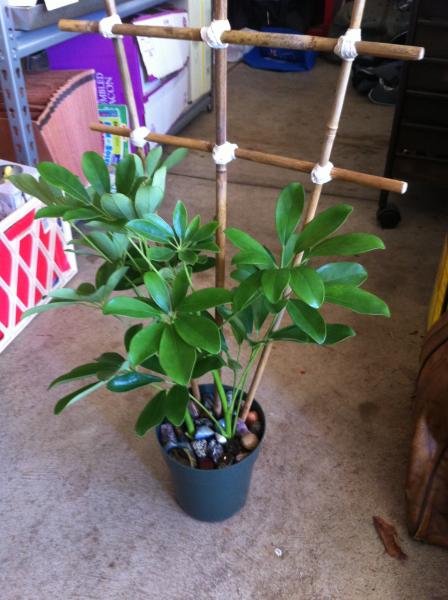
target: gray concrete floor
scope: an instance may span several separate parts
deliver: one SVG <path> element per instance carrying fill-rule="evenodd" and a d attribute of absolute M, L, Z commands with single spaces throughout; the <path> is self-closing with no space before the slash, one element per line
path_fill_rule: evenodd
<path fill-rule="evenodd" d="M 199 524 L 183 514 L 173 500 L 168 475 L 152 436 L 142 440 L 133 435 L 133 425 L 147 394 L 135 392 L 119 397 L 102 392 L 56 418 L 51 413 L 58 392 L 45 390 L 51 378 L 107 350 L 120 350 L 124 325 L 84 309 L 40 315 L 1 356 L 0 583 L 2 600 L 125 600 L 146 598 L 216 600 L 288 599 L 311 600 L 447 600 L 446 551 L 412 542 L 405 530 L 404 478 L 412 427 L 413 388 L 429 299 L 447 221 L 441 199 L 426 192 L 402 198 L 403 223 L 397 230 L 381 232 L 375 222 L 376 192 L 333 182 L 323 198 L 322 207 L 350 200 L 356 209 L 348 229 L 381 233 L 388 251 L 366 256 L 365 263 L 371 274 L 369 288 L 388 300 L 394 316 L 389 320 L 349 315 L 347 319 L 360 334 L 354 340 L 332 349 L 277 346 L 258 396 L 268 416 L 268 433 L 254 475 L 249 502 L 242 512 L 223 524 Z M 314 71 L 304 74 L 278 74 L 254 71 L 240 64 L 230 74 L 230 140 L 245 146 L 316 160 L 337 68 L 319 61 Z M 274 243 L 273 211 L 278 189 L 296 178 L 296 174 L 240 161 L 230 166 L 229 223 L 246 227 L 266 243 Z M 351 92 L 335 151 L 335 164 L 381 174 L 393 112 L 391 108 L 377 107 Z M 191 155 L 170 178 L 166 212 L 178 197 L 207 217 L 213 216 L 213 168 L 208 157 Z M 409 560 L 401 564 L 385 554 L 372 525 L 372 515 L 380 515 L 396 525 Z M 203 114 L 186 132 L 198 137 L 211 137 L 214 116 Z M 76 283 L 90 278 L 94 265 L 82 260 Z M 343 314 L 335 308 L 327 312 L 334 320 Z M 283 558 L 276 557 L 275 548 L 283 549 Z"/>

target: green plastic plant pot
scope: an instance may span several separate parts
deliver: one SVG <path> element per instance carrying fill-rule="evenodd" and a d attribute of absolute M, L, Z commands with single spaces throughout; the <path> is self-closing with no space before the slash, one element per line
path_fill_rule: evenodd
<path fill-rule="evenodd" d="M 160 439 L 160 428 L 157 429 L 157 437 L 166 463 L 170 471 L 175 490 L 175 498 L 180 507 L 190 516 L 200 521 L 213 522 L 226 520 L 238 512 L 246 504 L 253 468 L 259 454 L 265 431 L 265 416 L 259 404 L 254 400 L 253 407 L 259 415 L 262 426 L 259 443 L 256 449 L 240 462 L 221 469 L 203 470 L 192 468 L 179 463 L 163 449 Z M 200 385 L 201 393 L 210 393 L 213 389 L 213 385 Z"/>

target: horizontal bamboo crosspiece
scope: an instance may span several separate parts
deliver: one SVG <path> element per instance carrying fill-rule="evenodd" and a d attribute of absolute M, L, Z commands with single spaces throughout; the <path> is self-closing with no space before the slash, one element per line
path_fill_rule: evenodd
<path fill-rule="evenodd" d="M 331 174 L 332 179 L 360 185 L 380 190 L 386 190 L 393 193 L 404 194 L 408 188 L 406 182 L 359 172 L 341 168 L 333 167 Z M 265 164 L 306 173 L 310 173 L 316 164 L 310 161 L 291 158 L 243 148 L 236 148 L 235 157 L 257 163 Z M 149 141 L 160 144 L 187 148 L 193 150 L 212 153 L 214 144 L 205 140 L 154 133 L 151 133 L 145 137 Z M 131 129 L 124 127 L 117 127 L 98 124 L 93 124 L 89 127 L 94 131 L 125 137 L 130 137 Z"/>
<path fill-rule="evenodd" d="M 259 32 L 247 32 L 236 30 L 232 30 L 222 34 L 221 38 L 222 42 L 237 45 L 244 45 L 301 50 L 311 50 L 319 52 L 333 52 L 337 43 L 338 39 L 307 35 Z M 186 28 L 125 24 L 113 25 L 112 32 L 116 34 L 143 37 L 152 37 L 202 42 L 200 28 Z M 420 60 L 424 58 L 424 48 L 420 47 L 365 41 L 360 41 L 355 44 L 358 54 L 398 60 Z M 99 21 L 93 21 L 62 19 L 59 23 L 59 28 L 64 31 L 82 33 L 99 33 Z"/>

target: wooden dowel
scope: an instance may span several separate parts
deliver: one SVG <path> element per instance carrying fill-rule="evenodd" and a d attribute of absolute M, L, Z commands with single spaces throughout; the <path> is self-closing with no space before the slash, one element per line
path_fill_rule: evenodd
<path fill-rule="evenodd" d="M 133 130 L 140 126 L 137 107 L 134 94 L 130 72 L 125 49 L 123 39 L 119 38 L 113 38 L 112 40 L 122 82 L 125 99 L 128 108 L 130 123 Z M 104 0 L 106 13 L 109 17 L 117 13 L 115 0 Z M 144 162 L 145 156 L 144 150 L 140 148 L 135 149 L 143 162 Z"/>
<path fill-rule="evenodd" d="M 333 52 L 337 42 L 337 38 L 327 38 L 316 36 L 260 32 L 245 32 L 237 30 L 232 30 L 222 34 L 221 38 L 223 42 L 238 45 L 306 50 L 311 50 L 319 52 Z M 165 38 L 202 42 L 199 28 L 181 28 L 171 27 L 122 24 L 116 25 L 111 29 L 114 33 L 133 36 Z M 424 58 L 425 49 L 421 47 L 364 41 L 356 42 L 356 47 L 358 54 L 398 60 L 420 60 Z M 60 30 L 81 33 L 99 33 L 98 21 L 90 21 L 62 19 L 58 22 Z"/>
<path fill-rule="evenodd" d="M 331 173 L 333 180 L 352 183 L 379 190 L 385 190 L 393 193 L 402 194 L 406 192 L 407 186 L 406 182 L 336 167 L 334 167 Z M 310 174 L 314 166 L 313 162 L 281 156 L 243 148 L 238 148 L 235 152 L 236 157 L 242 159 L 261 164 L 265 164 Z M 163 134 L 151 133 L 145 138 L 149 141 L 165 145 L 171 145 L 209 153 L 213 152 L 213 144 L 207 141 L 184 137 L 174 136 Z M 89 126 L 91 130 L 103 133 L 107 133 L 124 137 L 129 137 L 131 130 L 125 127 L 115 127 L 96 123 Z"/>
<path fill-rule="evenodd" d="M 225 231 L 227 224 L 227 166 L 221 165 L 216 165 L 216 219 L 219 225 L 216 234 L 216 242 L 219 248 L 216 258 L 215 283 L 217 287 L 225 287 L 225 272 L 226 246 Z M 221 49 L 213 50 L 214 60 L 214 96 L 216 120 L 216 145 L 223 145 L 227 140 L 227 49 Z M 214 19 L 221 20 L 227 19 L 227 0 L 214 0 Z"/>
<path fill-rule="evenodd" d="M 325 137 L 322 145 L 319 164 L 325 166 L 331 158 L 331 154 L 339 126 L 341 116 L 344 105 L 352 67 L 353 61 L 342 61 L 334 99 L 326 129 Z M 248 392 L 241 414 L 241 419 L 245 421 L 251 408 L 252 404 L 265 371 L 272 348 L 272 341 L 264 347 Z M 322 184 L 316 184 L 313 189 L 311 199 L 307 207 L 306 213 L 302 224 L 302 228 L 313 219 L 316 213 L 323 188 Z M 350 27 L 357 28 L 361 26 L 366 0 L 355 0 L 351 16 Z M 272 327 L 272 331 L 278 330 L 285 314 L 286 307 L 277 316 Z M 300 264 L 303 256 L 303 251 L 294 258 L 294 265 Z M 288 289 L 285 295 L 289 296 L 292 290 Z"/>

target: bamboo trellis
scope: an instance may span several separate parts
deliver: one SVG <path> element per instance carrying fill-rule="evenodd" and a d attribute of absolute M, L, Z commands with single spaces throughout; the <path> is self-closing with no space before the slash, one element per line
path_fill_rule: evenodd
<path fill-rule="evenodd" d="M 156 37 L 161 38 L 186 40 L 210 44 L 214 53 L 214 95 L 216 111 L 216 129 L 215 142 L 148 132 L 143 138 L 147 141 L 182 147 L 214 154 L 215 148 L 227 144 L 227 44 L 247 45 L 338 53 L 342 59 L 339 75 L 318 163 L 236 147 L 232 157 L 312 174 L 313 188 L 302 227 L 314 218 L 324 185 L 333 179 L 355 183 L 368 187 L 404 194 L 408 186 L 406 182 L 340 168 L 333 166 L 330 160 L 344 105 L 354 57 L 359 54 L 399 60 L 421 60 L 424 56 L 424 48 L 418 47 L 361 41 L 359 37 L 366 0 L 355 0 L 349 28 L 346 35 L 339 39 L 290 34 L 232 31 L 227 21 L 228 7 L 227 0 L 213 0 L 214 20 L 223 26 L 217 35 L 206 36 L 199 28 L 179 28 L 159 26 L 145 26 L 119 23 L 109 25 L 109 31 L 112 36 Z M 216 286 L 223 287 L 225 282 L 225 231 L 227 216 L 227 164 L 221 164 L 216 160 L 216 217 L 218 221 L 217 242 L 219 249 L 216 265 Z M 100 132 L 129 137 L 138 126 L 130 79 L 126 75 L 127 66 L 125 53 L 116 42 L 116 52 L 130 109 L 132 129 L 93 124 L 90 129 Z M 245 420 L 264 373 L 272 347 L 272 342 L 264 347 L 248 392 L 241 416 Z M 101 21 L 64 20 L 59 21 L 60 30 L 82 33 L 100 33 Z M 106 0 L 108 15 L 116 14 L 114 0 Z M 284 309 L 276 318 L 273 329 L 278 329 L 284 315 Z M 295 265 L 301 262 L 302 254 L 295 256 Z M 347 41 L 348 49 L 341 48 Z"/>

